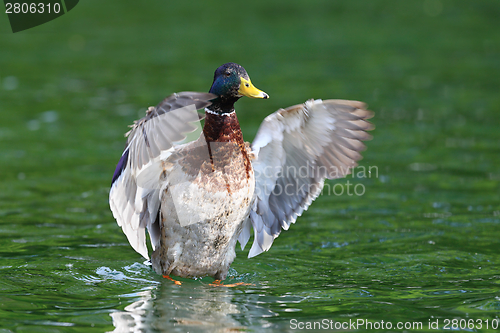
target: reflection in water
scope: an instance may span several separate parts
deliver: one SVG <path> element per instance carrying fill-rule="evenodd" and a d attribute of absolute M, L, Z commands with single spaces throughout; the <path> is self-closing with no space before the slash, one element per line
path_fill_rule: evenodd
<path fill-rule="evenodd" d="M 151 290 L 145 290 L 136 294 L 141 297 L 141 299 L 125 307 L 124 312 L 114 312 L 110 314 L 113 320 L 113 324 L 115 327 L 114 333 L 129 332 L 146 331 L 146 328 L 150 325 L 146 324 L 151 321 L 149 317 L 153 316 L 151 297 Z"/>
<path fill-rule="evenodd" d="M 200 331 L 223 332 L 245 331 L 251 328 L 260 328 L 272 325 L 265 319 L 279 314 L 257 304 L 262 304 L 258 301 L 259 295 L 249 287 L 245 287 L 240 289 L 209 286 L 207 282 L 197 281 L 186 281 L 180 287 L 166 280 L 159 284 L 125 297 L 134 297 L 139 299 L 125 307 L 123 311 L 112 312 L 111 315 L 115 329 L 113 333 L 149 331 L 171 332 L 176 331 L 183 332 L 187 331 L 194 332 Z"/>

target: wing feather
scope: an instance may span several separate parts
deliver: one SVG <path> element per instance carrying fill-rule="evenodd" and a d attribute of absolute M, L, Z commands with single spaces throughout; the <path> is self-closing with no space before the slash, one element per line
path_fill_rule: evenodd
<path fill-rule="evenodd" d="M 251 147 L 256 157 L 252 162 L 256 178 L 256 198 L 250 214 L 250 219 L 245 224 L 246 231 L 240 235 L 239 240 L 243 248 L 250 236 L 248 229 L 252 225 L 254 232 L 254 241 L 249 253 L 250 258 L 270 249 L 275 238 L 279 236 L 281 229 L 287 230 L 320 193 L 323 188 L 325 179 L 341 178 L 348 174 L 361 158 L 360 152 L 365 149 L 364 140 L 368 140 L 372 137 L 366 132 L 375 128 L 366 120 L 374 116 L 371 111 L 366 110 L 366 105 L 362 102 L 342 100 L 310 100 L 306 103 L 279 110 L 265 118 Z"/>
<path fill-rule="evenodd" d="M 157 219 L 160 203 L 160 178 L 163 171 L 161 160 L 166 158 L 173 153 L 177 143 L 186 138 L 187 133 L 197 130 L 201 133 L 200 118 L 196 110 L 204 108 L 211 104 L 210 100 L 217 96 L 209 93 L 183 92 L 168 97 L 155 107 L 150 107 L 147 111 L 145 117 L 137 121 L 132 125 L 132 129 L 126 134 L 128 138 L 127 145 L 114 173 L 109 198 L 110 208 L 118 224 L 122 229 L 132 247 L 139 253 L 147 259 L 149 258 L 146 243 L 145 229 L 149 232 L 153 250 L 159 245 L 160 231 Z"/>

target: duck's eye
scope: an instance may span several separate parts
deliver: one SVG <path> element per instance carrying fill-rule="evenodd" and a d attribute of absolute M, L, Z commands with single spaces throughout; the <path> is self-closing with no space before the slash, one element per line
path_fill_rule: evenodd
<path fill-rule="evenodd" d="M 230 72 L 226 72 L 225 75 L 226 77 L 230 77 L 231 75 L 231 73 Z"/>

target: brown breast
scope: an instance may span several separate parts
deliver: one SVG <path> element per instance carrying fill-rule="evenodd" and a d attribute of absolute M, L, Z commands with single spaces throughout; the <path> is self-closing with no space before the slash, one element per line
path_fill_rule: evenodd
<path fill-rule="evenodd" d="M 212 191 L 227 191 L 230 193 L 238 190 L 243 186 L 247 186 L 250 179 L 253 175 L 253 171 L 249 157 L 247 144 L 244 142 L 239 123 L 234 111 L 233 113 L 224 115 L 217 115 L 206 112 L 205 125 L 203 131 L 203 135 L 197 143 L 184 150 L 180 151 L 177 159 L 184 172 L 194 177 L 192 181 L 203 184 L 201 186 Z"/>

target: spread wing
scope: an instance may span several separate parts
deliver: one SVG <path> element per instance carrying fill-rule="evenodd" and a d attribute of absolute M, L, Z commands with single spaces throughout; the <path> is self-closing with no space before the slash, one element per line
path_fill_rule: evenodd
<path fill-rule="evenodd" d="M 366 131 L 375 128 L 366 120 L 373 116 L 372 112 L 365 109 L 365 104 L 356 101 L 336 100 L 310 100 L 306 103 L 279 110 L 265 118 L 252 144 L 252 149 L 256 157 L 252 164 L 255 172 L 256 182 L 256 199 L 239 239 L 243 249 L 250 236 L 250 223 L 254 230 L 254 241 L 248 257 L 255 256 L 270 248 L 275 238 L 279 236 L 281 229 L 287 230 L 320 193 L 326 178 L 331 179 L 340 178 L 351 173 L 352 169 L 362 157 L 360 153 L 365 147 L 362 141 L 372 138 Z"/>
<path fill-rule="evenodd" d="M 150 107 L 147 111 L 145 117 L 134 122 L 130 131 L 126 134 L 128 138 L 126 147 L 119 161 L 113 176 L 109 198 L 110 208 L 118 224 L 122 229 L 133 248 L 145 258 L 149 259 L 146 244 L 145 228 L 148 229 L 153 249 L 159 244 L 160 234 L 157 218 L 160 202 L 160 195 L 159 180 L 162 170 L 160 160 L 168 157 L 179 143 L 186 139 L 186 134 L 201 128 L 199 124 L 200 117 L 196 110 L 204 108 L 210 105 L 210 100 L 217 96 L 209 93 L 187 92 L 181 92 L 168 97 L 155 107 Z"/>

